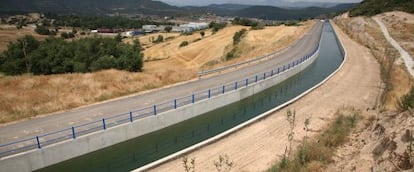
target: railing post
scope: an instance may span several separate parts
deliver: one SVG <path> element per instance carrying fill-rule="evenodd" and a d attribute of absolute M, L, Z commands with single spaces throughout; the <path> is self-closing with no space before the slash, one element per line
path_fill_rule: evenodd
<path fill-rule="evenodd" d="M 278 66 L 277 74 L 281 73 L 280 72 L 280 68 Z"/>
<path fill-rule="evenodd" d="M 75 130 L 73 126 L 72 127 L 72 138 L 75 139 L 76 139 Z"/>
<path fill-rule="evenodd" d="M 157 109 L 155 104 L 153 107 L 154 113 L 155 116 L 157 113 Z"/>
<path fill-rule="evenodd" d="M 102 120 L 103 124 L 103 129 L 106 130 L 106 125 L 104 117 Z"/>
<path fill-rule="evenodd" d="M 226 93 L 225 92 L 225 85 L 223 85 L 222 88 L 222 94 Z"/>
<path fill-rule="evenodd" d="M 174 109 L 178 108 L 177 107 L 177 101 L 178 100 L 174 99 Z"/>
<path fill-rule="evenodd" d="M 247 87 L 249 82 L 247 77 L 246 82 L 246 87 Z"/>
<path fill-rule="evenodd" d="M 41 149 L 40 140 L 39 142 L 39 137 L 37 135 L 36 138 L 38 149 Z"/>
<path fill-rule="evenodd" d="M 133 113 L 131 111 L 129 115 L 130 115 L 130 121 L 132 124 L 133 120 Z"/>
<path fill-rule="evenodd" d="M 258 81 L 258 75 L 256 75 L 255 80 L 256 84 Z"/>
<path fill-rule="evenodd" d="M 238 82 L 236 80 L 235 85 L 235 90 L 237 90 L 238 86 Z"/>
<path fill-rule="evenodd" d="M 209 88 L 208 93 L 208 97 L 210 100 L 211 94 L 211 90 Z"/>
<path fill-rule="evenodd" d="M 273 77 L 274 73 L 274 72 L 273 68 L 271 72 L 271 77 Z"/>
<path fill-rule="evenodd" d="M 283 71 L 285 71 L 285 64 L 283 67 Z"/>
<path fill-rule="evenodd" d="M 263 80 L 267 79 L 266 78 L 266 71 L 264 74 Z"/>
<path fill-rule="evenodd" d="M 196 95 L 192 94 L 192 103 L 195 103 L 195 96 Z"/>

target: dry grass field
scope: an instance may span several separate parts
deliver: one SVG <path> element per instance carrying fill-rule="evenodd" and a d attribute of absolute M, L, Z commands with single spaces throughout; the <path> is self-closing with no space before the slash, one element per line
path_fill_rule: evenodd
<path fill-rule="evenodd" d="M 147 35 L 139 38 L 145 49 L 144 53 L 147 61 L 144 65 L 144 72 L 136 73 L 114 70 L 107 70 L 94 73 L 82 74 L 78 73 L 68 74 L 34 76 L 30 75 L 16 76 L 0 76 L 0 123 L 5 123 L 51 113 L 94 103 L 113 98 L 161 87 L 167 85 L 196 78 L 197 71 L 206 63 L 213 60 L 220 61 L 222 56 L 226 53 L 226 46 L 232 45 L 232 36 L 244 26 L 229 26 L 213 35 L 208 30 L 205 35 L 200 41 L 201 35 L 197 33 L 187 36 L 171 33 L 159 33 L 166 37 L 175 37 L 158 44 L 154 44 L 149 41 L 152 36 L 156 38 L 158 34 Z M 312 26 L 313 22 L 307 22 L 301 27 L 288 27 L 284 26 L 268 27 L 263 30 L 250 31 L 240 44 L 245 55 L 235 60 L 219 64 L 224 65 L 246 59 L 259 56 L 265 53 L 277 50 L 287 46 L 306 32 Z M 16 40 L 19 36 L 30 33 L 40 39 L 45 38 L 35 34 L 30 30 L 14 30 L 9 31 L 0 30 L 0 34 L 10 41 Z M 178 48 L 182 41 L 189 41 L 189 46 Z M 125 39 L 124 42 L 132 42 L 132 39 Z M 7 43 L 1 38 L 2 44 Z"/>
<path fill-rule="evenodd" d="M 46 38 L 47 38 L 47 36 L 43 36 L 36 33 L 34 31 L 35 26 L 33 26 L 23 27 L 22 29 L 18 29 L 13 25 L 0 25 L 0 52 L 1 52 L 7 49 L 7 46 L 9 42 L 13 42 L 17 40 L 17 39 L 25 36 L 26 35 L 31 35 L 35 37 L 37 39 L 42 40 Z"/>

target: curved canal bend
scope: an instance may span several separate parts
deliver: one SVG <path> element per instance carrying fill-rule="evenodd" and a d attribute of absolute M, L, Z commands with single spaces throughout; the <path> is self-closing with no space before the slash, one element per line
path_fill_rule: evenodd
<path fill-rule="evenodd" d="M 313 64 L 298 74 L 275 86 L 243 100 L 215 110 L 172 126 L 113 146 L 42 169 L 38 171 L 109 171 L 129 171 L 145 165 L 207 139 L 240 124 L 265 112 L 297 96 L 321 82 L 338 68 L 344 59 L 342 54 L 331 25 L 325 22 L 321 39 L 320 52 L 319 56 Z"/>

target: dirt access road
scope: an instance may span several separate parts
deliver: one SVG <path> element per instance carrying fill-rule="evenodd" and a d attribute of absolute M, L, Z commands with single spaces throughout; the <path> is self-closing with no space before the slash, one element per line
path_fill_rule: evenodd
<path fill-rule="evenodd" d="M 320 87 L 296 102 L 249 126 L 229 136 L 209 145 L 199 149 L 186 155 L 190 159 L 195 157 L 195 167 L 196 171 L 215 171 L 214 161 L 218 161 L 220 155 L 227 155 L 234 164 L 231 171 L 264 171 L 277 161 L 278 161 L 283 154 L 288 143 L 287 138 L 288 128 L 288 124 L 286 120 L 286 110 L 291 109 L 296 111 L 297 126 L 295 130 L 295 140 L 297 144 L 305 134 L 303 130 L 305 118 L 310 117 L 310 129 L 313 131 L 318 131 L 323 128 L 332 117 L 338 108 L 352 106 L 366 113 L 366 109 L 375 107 L 378 98 L 382 92 L 379 65 L 368 49 L 352 40 L 332 23 L 340 38 L 343 42 L 346 50 L 348 54 L 347 59 L 342 69 L 333 77 Z M 177 159 L 166 163 L 150 171 L 184 171 L 182 159 L 177 157 Z M 311 135 L 318 132 L 312 132 Z"/>
<path fill-rule="evenodd" d="M 372 18 L 377 22 L 381 29 L 381 30 L 383 33 L 388 42 L 396 49 L 397 49 L 400 54 L 401 57 L 404 61 L 404 63 L 408 71 L 413 78 L 414 76 L 414 63 L 413 59 L 408 52 L 403 49 L 399 44 L 399 43 L 392 38 L 389 33 L 384 23 L 382 22 L 380 17 L 377 16 Z"/>
<path fill-rule="evenodd" d="M 306 35 L 288 51 L 280 54 L 279 56 L 273 59 L 242 68 L 236 71 L 229 72 L 224 74 L 190 82 L 155 91 L 114 100 L 106 102 L 55 114 L 34 119 L 1 126 L 0 129 L 0 144 L 2 144 L 35 136 L 40 134 L 71 127 L 90 122 L 99 120 L 110 115 L 119 114 L 146 107 L 169 100 L 173 101 L 176 97 L 188 96 L 195 92 L 219 86 L 223 84 L 228 83 L 258 74 L 263 74 L 264 71 L 270 71 L 270 70 L 284 65 L 300 58 L 311 52 L 316 46 L 319 40 L 323 23 L 319 22 L 311 29 L 309 34 Z"/>

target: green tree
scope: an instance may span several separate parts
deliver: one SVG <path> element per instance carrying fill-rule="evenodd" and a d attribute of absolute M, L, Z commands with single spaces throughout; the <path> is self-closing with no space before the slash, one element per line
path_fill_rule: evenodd
<path fill-rule="evenodd" d="M 116 42 L 122 42 L 122 37 L 120 33 L 118 33 L 115 38 Z"/>
<path fill-rule="evenodd" d="M 39 42 L 32 36 L 25 36 L 25 37 L 18 39 L 16 43 L 10 42 L 8 45 L 8 49 L 3 53 L 3 57 L 1 61 L 0 62 L 0 67 L 1 71 L 7 74 L 12 75 L 20 74 L 25 73 L 30 73 L 31 68 L 32 66 L 32 62 L 30 58 L 30 54 L 39 47 Z"/>
<path fill-rule="evenodd" d="M 171 32 L 172 28 L 171 26 L 167 26 L 163 29 L 166 31 L 166 37 L 168 37 L 167 34 Z"/>

